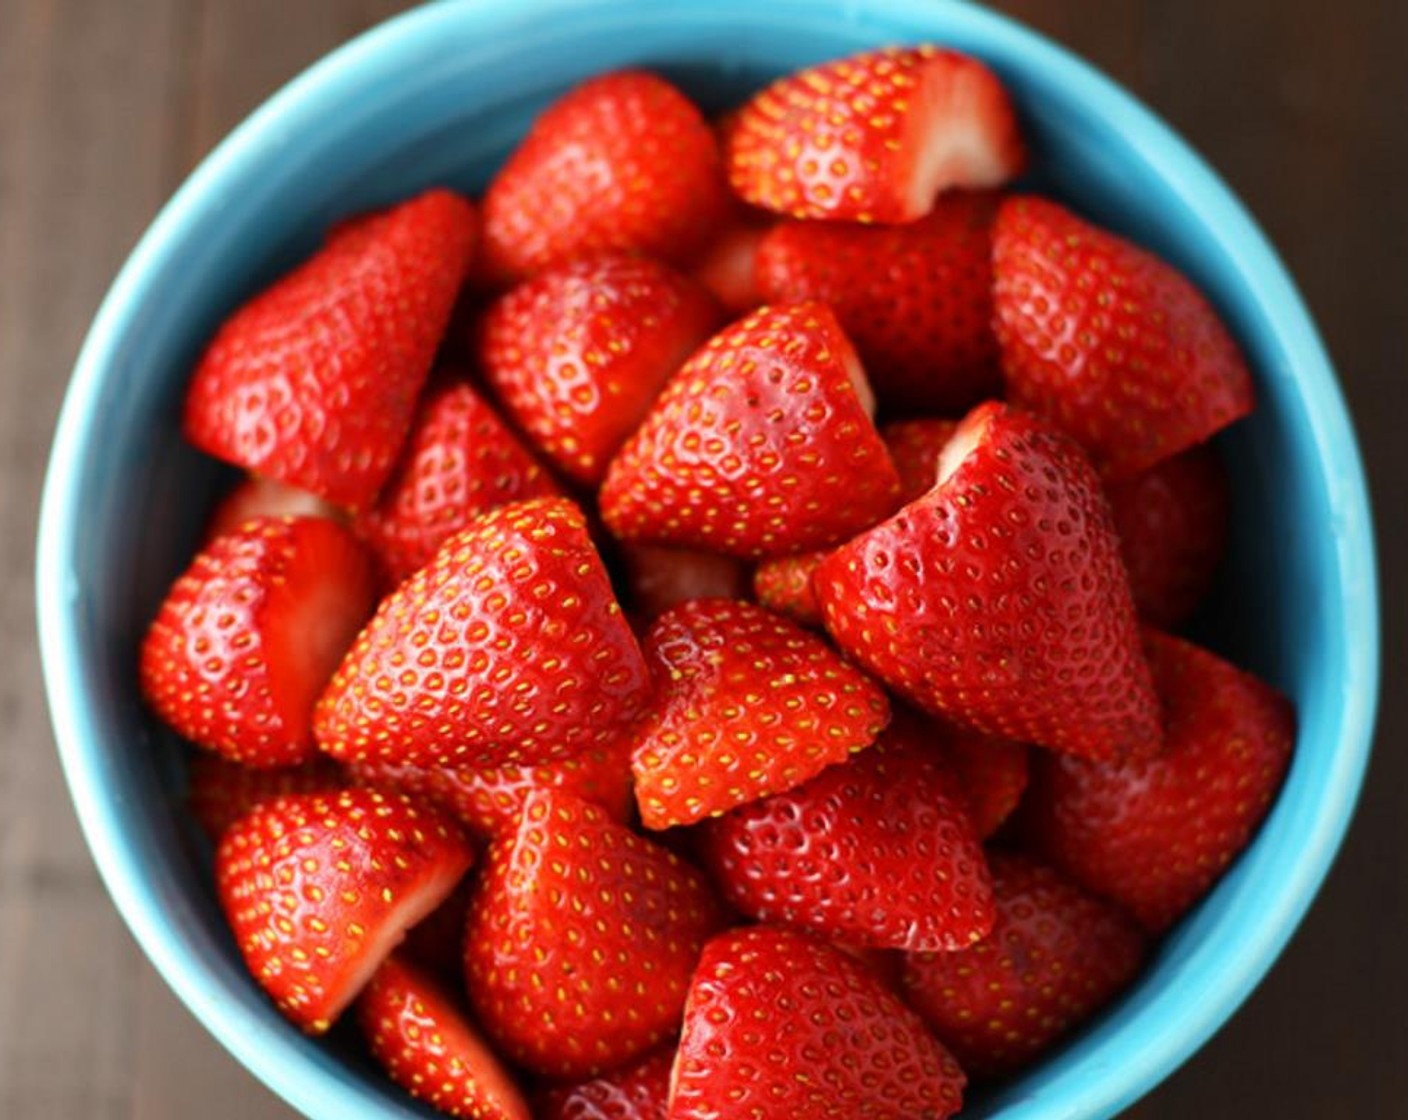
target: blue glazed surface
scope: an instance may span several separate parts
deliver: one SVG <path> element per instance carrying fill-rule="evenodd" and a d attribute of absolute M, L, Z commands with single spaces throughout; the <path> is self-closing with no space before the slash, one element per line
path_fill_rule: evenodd
<path fill-rule="evenodd" d="M 244 1064 L 295 1107 L 318 1120 L 429 1116 L 338 1044 L 313 1044 L 284 1024 L 243 973 L 212 898 L 207 852 L 171 801 L 181 777 L 180 749 L 152 726 L 135 696 L 135 645 L 163 590 L 188 557 L 204 508 L 226 475 L 180 444 L 176 424 L 184 379 L 203 341 L 228 309 L 308 248 L 331 219 L 441 181 L 477 191 L 543 103 L 589 73 L 630 64 L 662 68 L 710 107 L 724 106 L 784 71 L 883 42 L 935 40 L 984 56 L 1017 94 L 1041 167 L 1041 185 L 1176 261 L 1210 294 L 1245 347 L 1259 380 L 1260 410 L 1221 441 L 1234 468 L 1239 517 L 1208 640 L 1286 689 L 1298 703 L 1302 734 L 1287 788 L 1257 840 L 1209 899 L 1170 936 L 1138 988 L 1073 1042 L 1022 1079 L 975 1101 L 966 1116 L 1025 1120 L 1111 1116 L 1168 1074 L 1220 1025 L 1272 964 L 1321 883 L 1348 822 L 1367 758 L 1378 682 L 1378 615 L 1371 525 L 1360 459 L 1328 359 L 1293 285 L 1255 225 L 1207 167 L 1131 97 L 1064 52 L 1001 17 L 951 0 L 773 0 L 766 4 L 736 0 L 520 0 L 512 4 L 443 0 L 393 21 L 332 55 L 268 102 L 202 165 L 154 223 L 111 289 L 78 361 L 54 446 L 39 532 L 38 605 L 45 673 L 60 752 L 84 829 L 111 894 L 150 958 L 195 1014 Z"/>

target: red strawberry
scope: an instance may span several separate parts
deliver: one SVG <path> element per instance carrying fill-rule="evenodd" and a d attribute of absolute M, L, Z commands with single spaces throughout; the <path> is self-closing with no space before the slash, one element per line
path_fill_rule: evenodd
<path fill-rule="evenodd" d="M 907 954 L 903 981 L 906 997 L 969 1074 L 989 1078 L 1020 1068 L 1110 1001 L 1134 979 L 1142 963 L 1145 947 L 1141 928 L 1115 906 L 1086 894 L 1054 871 L 1022 857 L 996 853 L 990 857 L 997 902 L 997 924 L 988 938 L 961 952 Z"/>
<path fill-rule="evenodd" d="M 907 504 L 921 498 L 937 484 L 940 456 L 958 427 L 958 421 L 933 418 L 921 418 L 891 423 L 881 428 L 880 432 L 898 472 L 902 487 L 902 501 Z"/>
<path fill-rule="evenodd" d="M 638 806 L 646 828 L 661 829 L 692 822 L 766 795 L 789 790 L 872 743 L 888 721 L 889 707 L 882 690 L 817 638 L 781 617 L 746 602 L 707 600 L 682 604 L 658 618 L 643 643 L 658 689 L 653 708 L 636 729 L 633 762 Z"/>
<path fill-rule="evenodd" d="M 315 700 L 375 604 L 374 580 L 369 559 L 348 531 L 329 519 L 259 519 L 213 540 L 172 587 L 146 635 L 140 652 L 140 684 L 143 696 L 157 714 L 183 737 L 249 767 L 295 766 L 315 753 L 310 724 Z"/>
<path fill-rule="evenodd" d="M 445 542 L 433 560 L 388 596 L 347 655 L 317 706 L 315 728 L 320 748 L 347 763 L 374 760 L 417 766 L 493 767 L 511 763 L 529 765 L 558 760 L 616 741 L 647 703 L 649 674 L 577 507 L 565 499 L 538 499 L 490 510 Z"/>
<path fill-rule="evenodd" d="M 465 964 L 471 998 L 483 1026 L 514 1061 L 541 1074 L 562 1078 L 590 1077 L 628 1062 L 663 1042 L 678 1026 L 690 975 L 705 939 L 720 925 L 721 914 L 704 878 L 669 852 L 608 819 L 601 810 L 560 791 L 539 790 L 528 795 L 517 830 L 492 844 L 469 919 Z"/>
<path fill-rule="evenodd" d="M 371 504 L 390 473 L 411 422 L 417 396 L 429 372 L 470 259 L 475 237 L 475 215 L 467 200 L 438 189 L 334 233 L 318 253 L 235 312 L 220 329 L 197 365 L 185 402 L 184 430 L 189 441 L 216 457 L 320 496 L 337 505 L 361 509 Z"/>
<path fill-rule="evenodd" d="M 1175 627 L 1192 614 L 1208 590 L 1226 548 L 1230 505 L 1227 480 L 1220 458 L 1210 445 L 1204 445 L 1170 458 L 1126 481 L 1106 487 L 1137 610 L 1145 619 L 1163 627 Z"/>
<path fill-rule="evenodd" d="M 800 218 L 846 219 L 860 222 L 907 223 L 928 214 L 938 193 L 953 187 L 982 188 L 1004 183 L 1024 170 L 1025 152 L 1011 103 L 999 80 L 979 61 L 955 52 L 926 45 L 871 51 L 804 70 L 778 80 L 743 107 L 728 134 L 726 161 L 732 187 L 749 203 Z"/>
<path fill-rule="evenodd" d="M 804 626 L 820 628 L 823 624 L 820 608 L 812 586 L 813 574 L 828 554 L 826 549 L 793 556 L 772 558 L 759 563 L 754 572 L 753 589 L 758 602 L 767 608 L 785 615 Z"/>
<path fill-rule="evenodd" d="M 486 272 L 497 281 L 515 282 L 547 266 L 605 250 L 632 250 L 683 263 L 694 253 L 726 203 L 720 156 L 710 127 L 693 104 L 678 90 L 660 77 L 639 71 L 624 71 L 596 77 L 584 82 L 545 110 L 489 187 L 483 203 Z"/>
<path fill-rule="evenodd" d="M 765 302 L 758 288 L 755 263 L 759 247 L 775 220 L 772 214 L 735 202 L 692 265 L 691 274 L 731 316 L 741 316 Z"/>
<path fill-rule="evenodd" d="M 535 766 L 507 765 L 490 769 L 419 767 L 375 761 L 353 764 L 349 771 L 361 783 L 396 789 L 414 797 L 430 799 L 458 817 L 475 835 L 490 839 L 516 826 L 527 795 L 534 790 L 552 788 L 565 790 L 602 808 L 612 820 L 625 824 L 630 819 L 633 802 L 630 763 L 630 741 L 627 736 L 618 743 L 590 748 L 581 755 Z"/>
<path fill-rule="evenodd" d="M 718 324 L 720 310 L 696 282 L 649 258 L 613 255 L 575 261 L 545 270 L 498 299 L 482 320 L 478 351 L 484 376 L 515 423 L 565 475 L 584 485 L 598 485 L 613 454 L 644 417 L 661 388 Z"/>
<path fill-rule="evenodd" d="M 1157 703 L 1139 643 L 1135 614 L 1108 508 L 1097 477 L 1077 447 L 1043 422 L 994 402 L 974 410 L 964 421 L 941 456 L 939 485 L 886 522 L 831 553 L 812 580 L 829 630 L 843 650 L 915 704 L 979 730 L 1068 752 L 1102 758 L 1157 752 L 1161 741 Z"/>
<path fill-rule="evenodd" d="M 724 933 L 707 945 L 691 986 L 673 1080 L 668 1120 L 711 1120 L 746 1116 L 752 1120 L 830 1120 L 841 1117 L 863 1117 L 867 1120 L 943 1120 L 960 1110 L 965 1077 L 954 1060 L 911 1011 L 864 966 L 842 951 L 790 930 L 761 926 Z"/>
<path fill-rule="evenodd" d="M 214 754 L 199 751 L 189 759 L 186 803 L 197 823 L 213 843 L 217 843 L 229 825 L 262 803 L 283 795 L 320 792 L 329 794 L 349 784 L 340 767 L 325 758 L 314 758 L 298 766 L 270 769 L 253 769 Z"/>
<path fill-rule="evenodd" d="M 1052 758 L 1037 760 L 1021 820 L 1036 851 L 1087 889 L 1122 903 L 1150 930 L 1161 933 L 1199 900 L 1248 842 L 1271 805 L 1288 768 L 1295 740 L 1295 713 L 1289 701 L 1270 686 L 1195 645 L 1154 631 L 1145 631 L 1148 654 L 1166 714 L 1167 748 L 1157 759 L 1111 764 Z"/>
<path fill-rule="evenodd" d="M 1054 202 L 1028 196 L 1005 201 L 993 226 L 996 325 L 1009 400 L 1048 417 L 1083 444 L 1107 478 L 1126 478 L 1203 440 L 1253 410 L 1251 378 L 1237 346 L 1201 293 L 1177 270 L 1126 240 L 1085 222 Z"/>
<path fill-rule="evenodd" d="M 964 949 L 987 934 L 994 920 L 992 889 L 986 863 L 962 793 L 919 737 L 903 726 L 884 732 L 877 743 L 846 763 L 833 766 L 799 787 L 742 806 L 708 823 L 705 860 L 726 900 L 742 913 L 757 920 L 797 926 L 827 938 L 873 948 L 944 950 Z"/>
<path fill-rule="evenodd" d="M 998 203 L 995 194 L 961 192 L 940 197 L 931 213 L 908 225 L 870 227 L 838 222 L 787 221 L 776 226 L 759 246 L 755 265 L 758 291 L 766 302 L 820 301 L 830 304 L 865 365 L 882 408 L 907 412 L 962 410 L 1001 392 L 996 340 L 992 328 L 991 222 Z"/>
<path fill-rule="evenodd" d="M 639 615 L 651 620 L 677 604 L 702 598 L 742 598 L 747 582 L 743 565 L 733 558 L 710 553 L 662 548 L 648 545 L 625 545 L 621 550 L 625 564 L 631 604 Z"/>
<path fill-rule="evenodd" d="M 358 1003 L 357 1017 L 374 1059 L 383 1066 L 397 1084 L 441 1112 L 468 1120 L 532 1120 L 529 1108 L 511 1076 L 458 1005 L 437 983 L 409 962 L 394 955 L 378 969 Z"/>
<path fill-rule="evenodd" d="M 666 1047 L 636 1064 L 572 1086 L 555 1089 L 543 1094 L 536 1111 L 537 1120 L 666 1120 L 670 1078 L 674 1057 L 674 1047 Z"/>
<path fill-rule="evenodd" d="M 977 835 L 982 841 L 990 838 L 1017 808 L 1027 787 L 1029 778 L 1029 751 L 1025 744 L 957 727 L 945 727 L 937 741 L 931 743 L 961 790 Z"/>
<path fill-rule="evenodd" d="M 558 494 L 558 486 L 473 387 L 460 381 L 446 381 L 423 399 L 399 465 L 375 507 L 358 519 L 356 529 L 374 550 L 392 587 L 429 562 L 441 544 L 479 514 L 516 501 Z"/>
<path fill-rule="evenodd" d="M 458 990 L 462 984 L 464 937 L 473 890 L 473 877 L 466 877 L 432 912 L 408 930 L 399 952 L 404 957 Z"/>
<path fill-rule="evenodd" d="M 345 790 L 337 793 L 292 795 L 263 804 L 228 828 L 217 852 L 215 868 L 219 898 L 249 970 L 288 1018 L 310 1034 L 322 1034 L 354 998 L 409 928 L 442 902 L 472 863 L 473 851 L 452 820 L 400 797 L 371 790 Z"/>
<path fill-rule="evenodd" d="M 868 414 L 871 403 L 860 364 L 830 310 L 818 303 L 762 308 L 716 335 L 680 370 L 610 466 L 599 498 L 608 529 L 624 540 L 697 548 L 750 558 L 797 553 L 835 543 L 868 526 L 895 509 L 898 479 Z"/>
<path fill-rule="evenodd" d="M 208 520 L 205 531 L 205 544 L 209 544 L 217 536 L 237 530 L 246 522 L 259 517 L 284 517 L 299 516 L 320 517 L 341 521 L 344 516 L 342 511 L 317 496 L 306 491 L 255 475 L 248 475 L 223 497 Z"/>

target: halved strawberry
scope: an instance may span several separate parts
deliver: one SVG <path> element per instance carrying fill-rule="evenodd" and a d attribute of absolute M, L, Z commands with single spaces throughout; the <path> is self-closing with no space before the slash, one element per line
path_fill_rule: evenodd
<path fill-rule="evenodd" d="M 313 756 L 312 716 L 315 700 L 376 603 L 371 562 L 357 541 L 340 524 L 320 518 L 266 519 L 245 522 L 239 530 L 216 537 L 173 585 L 144 638 L 140 654 L 140 685 L 143 697 L 161 719 L 190 741 L 250 767 L 293 766 Z"/>
<path fill-rule="evenodd" d="M 814 636 L 785 619 L 751 604 L 727 600 L 704 600 L 682 604 L 656 619 L 643 645 L 658 689 L 649 713 L 636 728 L 633 767 L 637 801 L 645 828 L 661 829 L 696 821 L 758 798 L 792 788 L 871 744 L 889 720 L 889 705 L 881 689 Z"/>
<path fill-rule="evenodd" d="M 537 1120 L 666 1120 L 674 1048 L 671 1044 L 637 1063 L 577 1084 L 548 1091 L 539 1098 L 535 1112 Z"/>
<path fill-rule="evenodd" d="M 333 233 L 321 251 L 240 308 L 224 323 L 198 363 L 187 393 L 184 418 L 185 436 L 201 450 L 257 473 L 312 492 L 334 504 L 358 509 L 370 506 L 392 469 L 469 263 L 475 239 L 475 213 L 467 201 L 445 190 L 434 190 Z"/>
<path fill-rule="evenodd" d="M 721 912 L 703 876 L 664 849 L 609 820 L 601 810 L 562 791 L 538 790 L 528 795 L 517 829 L 492 844 L 470 914 L 465 963 L 471 1001 L 485 1029 L 515 1063 L 558 1079 L 589 1077 L 625 1064 L 660 1044 L 677 1029 L 691 972 L 704 942 L 721 925 Z"/>
<path fill-rule="evenodd" d="M 939 192 L 955 187 L 978 188 L 1003 184 L 1024 170 L 1025 150 L 1009 96 L 996 76 L 980 61 L 950 50 L 925 45 L 869 51 L 783 76 L 742 108 L 728 132 L 726 160 L 731 186 L 749 203 L 797 217 L 888 223 L 912 222 L 929 212 Z"/>
<path fill-rule="evenodd" d="M 754 594 L 761 605 L 782 614 L 807 627 L 822 628 L 823 622 L 820 607 L 812 586 L 813 575 L 830 550 L 818 550 L 798 555 L 772 558 L 760 562 L 754 570 L 753 583 Z"/>
<path fill-rule="evenodd" d="M 238 529 L 246 522 L 259 517 L 290 517 L 297 516 L 320 517 L 340 521 L 345 519 L 344 512 L 316 495 L 304 490 L 256 475 L 247 475 L 220 500 L 207 522 L 203 542 L 208 545 L 215 537 Z"/>
<path fill-rule="evenodd" d="M 230 825 L 262 803 L 287 794 L 330 792 L 346 787 L 349 782 L 341 767 L 326 758 L 316 757 L 296 766 L 267 769 L 255 769 L 202 750 L 192 755 L 188 763 L 186 803 L 196 822 L 213 843 L 217 843 Z"/>
<path fill-rule="evenodd" d="M 941 951 L 965 948 L 989 933 L 995 917 L 990 876 L 963 794 L 919 735 L 904 724 L 886 730 L 875 744 L 843 764 L 832 766 L 799 787 L 736 808 L 706 825 L 706 863 L 729 904 L 753 919 L 799 927 L 829 939 L 876 948 Z"/>
<path fill-rule="evenodd" d="M 451 375 L 423 399 L 396 470 L 376 504 L 355 522 L 357 532 L 374 550 L 391 587 L 396 585 L 431 560 L 441 544 L 482 512 L 517 501 L 559 494 L 559 487 L 473 387 Z"/>
<path fill-rule="evenodd" d="M 689 272 L 731 316 L 741 316 L 766 302 L 759 291 L 755 264 L 759 247 L 775 220 L 775 216 L 733 200 L 726 217 L 721 220 L 702 251 L 693 261 Z"/>
<path fill-rule="evenodd" d="M 900 477 L 902 489 L 902 501 L 906 504 L 917 500 L 933 489 L 939 479 L 939 466 L 941 454 L 958 427 L 958 421 L 938 418 L 920 418 L 891 423 L 882 427 L 880 433 Z"/>
<path fill-rule="evenodd" d="M 1213 446 L 1203 445 L 1166 460 L 1124 482 L 1108 485 L 1107 491 L 1136 606 L 1143 619 L 1167 629 L 1178 625 L 1191 615 L 1205 595 L 1226 550 L 1230 505 L 1226 473 Z"/>
<path fill-rule="evenodd" d="M 990 1078 L 1020 1068 L 1106 1004 L 1136 977 L 1145 955 L 1145 939 L 1138 925 L 1114 905 L 1091 896 L 1048 867 L 1019 856 L 993 852 L 990 859 L 996 895 L 997 922 L 989 938 L 960 952 L 906 954 L 903 984 L 906 998 L 970 1075 Z"/>
<path fill-rule="evenodd" d="M 398 953 L 458 992 L 462 986 L 464 938 L 474 886 L 474 876 L 466 876 L 454 890 L 430 913 L 408 929 Z"/>
<path fill-rule="evenodd" d="M 649 621 L 679 603 L 704 598 L 741 598 L 746 590 L 747 580 L 744 566 L 734 558 L 711 553 L 632 544 L 622 546 L 621 552 L 626 568 L 630 604 L 637 616 Z"/>
<path fill-rule="evenodd" d="M 483 202 L 485 274 L 496 282 L 514 282 L 550 265 L 608 250 L 636 251 L 682 263 L 695 252 L 727 202 L 721 162 L 713 132 L 696 107 L 676 88 L 658 76 L 638 70 L 601 75 L 582 83 L 546 109 L 490 185 Z"/>
<path fill-rule="evenodd" d="M 994 225 L 995 311 L 1002 366 L 1010 401 L 1048 417 L 1084 445 L 1108 479 L 1126 478 L 1204 440 L 1253 409 L 1252 381 L 1239 349 L 1204 296 L 1177 270 L 1134 244 L 1080 219 L 1057 203 L 1032 196 L 1005 200 Z"/>
<path fill-rule="evenodd" d="M 672 379 L 641 425 L 610 465 L 600 496 L 602 515 L 609 529 L 623 540 L 703 549 L 748 558 L 791 554 L 833 544 L 874 523 L 895 508 L 899 482 L 869 415 L 874 405 L 860 363 L 828 307 L 806 302 L 786 307 L 763 307 L 713 337 Z"/>
<path fill-rule="evenodd" d="M 758 248 L 755 268 L 758 291 L 766 302 L 820 301 L 830 304 L 870 375 L 881 409 L 894 412 L 961 411 L 1002 391 L 992 319 L 991 223 L 998 201 L 996 194 L 960 192 L 939 197 L 931 213 L 907 225 L 870 227 L 838 222 L 786 221 L 771 229 Z"/>
<path fill-rule="evenodd" d="M 479 364 L 487 381 L 514 422 L 566 476 L 584 485 L 598 485 L 612 456 L 645 415 L 661 388 L 720 322 L 720 311 L 708 293 L 692 280 L 649 258 L 607 254 L 546 269 L 496 301 L 482 318 L 478 346 Z"/>
<path fill-rule="evenodd" d="M 912 1012 L 865 967 L 842 951 L 802 934 L 767 925 L 723 933 L 707 944 L 691 985 L 673 1078 L 668 1120 L 713 1120 L 746 1116 L 760 1120 L 834 1120 L 841 1117 L 864 1117 L 868 1120 L 945 1120 L 959 1110 L 966 1078 L 956 1062 Z"/>
<path fill-rule="evenodd" d="M 1273 802 L 1289 765 L 1297 733 L 1292 704 L 1272 687 L 1200 647 L 1153 630 L 1145 630 L 1147 652 L 1166 715 L 1167 747 L 1157 758 L 1113 764 L 1065 758 L 1038 758 L 1020 822 L 1035 851 L 1088 889 L 1122 903 L 1150 930 L 1161 933 L 1201 898 L 1247 844 Z"/>
<path fill-rule="evenodd" d="M 442 1113 L 467 1120 L 532 1120 L 530 1109 L 512 1077 L 454 999 L 437 982 L 402 957 L 394 954 L 381 965 L 358 1001 L 357 1018 L 372 1055 L 397 1084 Z"/>
<path fill-rule="evenodd" d="M 442 902 L 472 863 L 474 852 L 454 821 L 436 811 L 414 805 L 403 796 L 353 788 L 335 793 L 291 795 L 266 802 L 228 828 L 216 854 L 215 870 L 219 899 L 248 969 L 287 1017 L 311 1035 L 323 1033 L 356 996 L 409 928 Z"/>
<path fill-rule="evenodd" d="M 1097 477 L 1078 447 L 1043 421 L 992 402 L 970 413 L 941 455 L 939 485 L 886 522 L 830 553 L 813 578 L 828 630 L 843 650 L 919 707 L 989 733 L 1091 757 L 1146 756 L 1159 750 L 1161 739 L 1157 703 L 1139 642 L 1135 613 L 1108 508 Z"/>
<path fill-rule="evenodd" d="M 530 765 L 562 759 L 616 741 L 649 699 L 649 671 L 618 605 L 579 508 L 565 499 L 547 498 L 517 503 L 482 514 L 444 543 L 434 559 L 390 594 L 347 654 L 317 706 L 314 727 L 320 748 L 346 763 L 373 760 L 419 766 L 491 767 L 512 763 Z"/>

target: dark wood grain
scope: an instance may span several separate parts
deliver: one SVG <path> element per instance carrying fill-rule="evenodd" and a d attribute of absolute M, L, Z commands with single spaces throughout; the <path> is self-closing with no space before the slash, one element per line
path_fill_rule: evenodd
<path fill-rule="evenodd" d="M 0 631 L 8 640 L 0 665 L 0 1117 L 32 1120 L 105 1118 L 259 1120 L 292 1116 L 201 1031 L 138 954 L 95 878 L 62 787 L 43 704 L 32 624 L 32 532 L 49 432 L 83 331 L 117 266 L 155 210 L 199 157 L 272 90 L 334 45 L 404 5 L 385 0 L 0 0 Z M 1376 757 L 1356 823 L 1331 881 L 1285 956 L 1239 1015 L 1173 1078 L 1128 1114 L 1142 1120 L 1204 1116 L 1314 1120 L 1335 1116 L 1391 1117 L 1408 1111 L 1408 970 L 1401 950 L 1408 927 L 1408 848 L 1402 823 L 1408 803 L 1408 698 L 1397 684 L 1408 639 L 1408 603 L 1395 576 L 1408 564 L 1408 528 L 1397 487 L 1408 482 L 1408 442 L 1397 431 L 1407 407 L 1408 210 L 1405 206 L 1408 5 L 1370 0 L 1003 0 L 995 5 L 1055 36 L 1130 86 L 1208 156 L 1259 217 L 1297 277 L 1329 343 L 1357 421 L 1376 492 L 1385 600 L 1385 690 Z"/>

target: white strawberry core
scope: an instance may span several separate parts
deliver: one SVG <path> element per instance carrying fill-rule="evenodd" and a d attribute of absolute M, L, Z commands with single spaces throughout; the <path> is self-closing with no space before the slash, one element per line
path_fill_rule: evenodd
<path fill-rule="evenodd" d="M 994 101 L 1005 97 L 992 74 L 976 64 L 956 65 L 948 58 L 938 58 L 925 67 L 916 92 L 917 108 L 909 115 L 909 133 L 905 145 L 914 155 L 906 203 L 916 218 L 930 211 L 939 192 L 955 187 L 977 189 L 1005 184 L 1013 172 L 1011 153 L 1004 136 L 995 134 L 995 117 L 1004 117 L 1006 112 L 995 112 Z"/>
<path fill-rule="evenodd" d="M 988 425 L 985 419 L 975 420 L 970 418 L 964 421 L 945 445 L 939 455 L 936 485 L 943 485 L 981 444 L 986 436 Z"/>
<path fill-rule="evenodd" d="M 873 420 L 876 410 L 876 399 L 862 364 L 853 349 L 848 348 L 842 356 L 842 363 L 862 407 L 868 418 Z"/>

